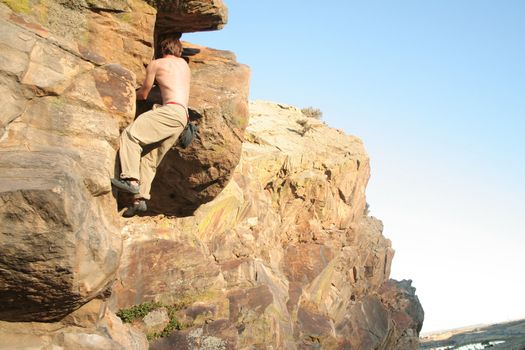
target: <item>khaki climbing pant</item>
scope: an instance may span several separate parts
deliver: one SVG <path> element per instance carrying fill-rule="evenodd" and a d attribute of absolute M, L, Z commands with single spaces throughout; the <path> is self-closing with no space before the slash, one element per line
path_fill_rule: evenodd
<path fill-rule="evenodd" d="M 151 185 L 158 166 L 165 155 L 177 141 L 178 138 L 187 123 L 187 113 L 185 107 L 177 104 L 168 104 L 166 105 L 155 105 L 153 109 L 142 114 L 121 133 L 120 140 L 120 145 L 119 154 L 121 166 L 121 172 L 120 177 L 123 179 L 132 178 L 140 180 L 140 193 L 134 196 L 138 198 L 150 199 L 150 195 Z"/>

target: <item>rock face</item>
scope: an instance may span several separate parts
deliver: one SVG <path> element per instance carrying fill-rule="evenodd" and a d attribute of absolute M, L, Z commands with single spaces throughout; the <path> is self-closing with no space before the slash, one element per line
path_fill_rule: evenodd
<path fill-rule="evenodd" d="M 113 281 L 120 257 L 122 244 L 109 179 L 113 174 L 119 131 L 134 118 L 136 76 L 143 76 L 144 65 L 153 55 L 153 28 L 155 21 L 155 10 L 142 1 L 45 1 L 25 2 L 2 0 L 0 4 L 0 90 L 7 99 L 0 115 L 0 215 L 0 242 L 3 253 L 0 259 L 0 319 L 11 321 L 50 321 L 59 319 L 106 290 Z M 191 64 L 194 75 L 192 91 L 192 114 L 199 117 L 201 137 L 190 149 L 169 154 L 159 172 L 164 178 L 154 185 L 153 211 L 171 214 L 190 213 L 202 203 L 213 199 L 226 184 L 239 159 L 243 132 L 247 122 L 248 67 L 236 64 L 233 54 L 200 48 L 201 52 Z M 187 10 L 197 11 L 196 1 Z M 222 89 L 220 82 L 228 82 L 228 88 Z"/>
<path fill-rule="evenodd" d="M 176 219 L 157 217 L 127 219 L 124 229 L 126 240 L 119 277 L 111 298 L 111 307 L 115 310 L 148 301 L 182 305 L 177 316 L 189 327 L 152 343 L 151 349 L 196 348 L 212 342 L 217 349 L 238 349 L 267 347 L 281 349 L 416 349 L 424 314 L 409 282 L 389 281 L 389 275 L 393 252 L 389 241 L 382 236 L 382 223 L 365 215 L 366 202 L 364 192 L 369 175 L 369 161 L 360 140 L 329 128 L 320 121 L 306 117 L 295 107 L 258 102 L 250 106 L 251 116 L 239 163 L 230 182 L 217 198 L 199 208 L 193 216 Z"/>
<path fill-rule="evenodd" d="M 56 49 L 66 51 L 86 61 L 99 65 L 117 62 L 136 74 L 137 79 L 140 83 L 144 75 L 144 65 L 149 62 L 153 54 L 153 39 L 156 10 L 142 1 L 130 0 L 70 0 L 66 1 L 54 0 L 2 0 L 2 13 L 4 20 L 8 20 L 16 28 L 21 27 L 34 33 L 39 39 L 56 47 Z M 20 37 L 15 33 L 2 31 L 4 40 L 10 36 L 11 45 L 7 45 L 11 50 L 2 50 L 2 54 L 16 55 L 20 60 L 21 54 L 15 51 L 21 48 L 29 46 L 30 42 L 24 46 L 12 39 Z M 39 75 L 45 76 L 38 66 L 34 66 Z M 46 51 L 42 53 L 56 58 L 56 53 L 50 53 Z"/>
<path fill-rule="evenodd" d="M 133 95 L 134 73 L 116 64 L 97 64 L 88 59 L 75 42 L 64 42 L 63 38 L 31 21 L 31 16 L 13 12 L 6 4 L 0 3 L 0 44 L 3 48 L 0 53 L 0 88 L 8 98 L 2 115 L 0 129 L 0 241 L 3 254 L 0 260 L 0 319 L 11 321 L 47 321 L 59 319 L 106 290 L 112 282 L 119 263 L 122 245 L 114 210 L 107 210 L 114 206 L 107 177 L 112 174 L 119 121 L 132 119 L 134 114 Z M 6 3 L 15 8 L 12 2 Z"/>
<path fill-rule="evenodd" d="M 264 102 L 247 105 L 249 68 L 236 62 L 234 54 L 184 43 L 198 53 L 190 58 L 192 73 L 190 113 L 200 127 L 200 135 L 188 149 L 173 148 L 157 171 L 148 215 L 125 220 L 118 217 L 117 201 L 111 192 L 109 178 L 113 176 L 119 132 L 142 110 L 159 98 L 153 92 L 147 104 L 135 106 L 135 89 L 144 76 L 144 66 L 154 55 L 154 37 L 173 33 L 220 28 L 226 21 L 226 9 L 221 0 L 179 1 L 101 0 L 0 0 L 0 90 L 4 103 L 0 118 L 0 349 L 26 348 L 127 349 L 242 349 L 259 348 L 288 349 L 415 349 L 424 314 L 409 282 L 388 280 L 394 251 L 382 234 L 382 222 L 366 215 L 365 189 L 370 172 L 369 160 L 361 141 L 303 115 L 294 107 Z M 123 324 L 116 315 L 118 309 L 150 301 L 160 302 L 180 321 L 178 329 L 148 345 L 141 329 L 158 333 L 168 320 L 161 316 L 140 329 Z"/>

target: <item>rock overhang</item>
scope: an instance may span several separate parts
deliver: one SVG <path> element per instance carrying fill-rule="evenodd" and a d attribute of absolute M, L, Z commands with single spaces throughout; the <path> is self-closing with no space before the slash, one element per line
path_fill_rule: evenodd
<path fill-rule="evenodd" d="M 228 9 L 222 0 L 190 0 L 186 1 L 172 0 L 145 0 L 151 5 L 157 9 L 157 18 L 155 28 L 157 35 L 162 36 L 177 33 L 182 33 L 217 30 L 221 29 L 226 25 L 228 18 Z"/>

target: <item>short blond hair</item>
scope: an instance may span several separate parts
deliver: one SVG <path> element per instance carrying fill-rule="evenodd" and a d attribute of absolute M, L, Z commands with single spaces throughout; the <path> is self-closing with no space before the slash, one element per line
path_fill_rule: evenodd
<path fill-rule="evenodd" d="M 177 57 L 181 57 L 183 49 L 180 40 L 177 38 L 172 37 L 168 37 L 168 38 L 163 39 L 160 44 L 160 47 L 162 55 L 173 55 Z"/>

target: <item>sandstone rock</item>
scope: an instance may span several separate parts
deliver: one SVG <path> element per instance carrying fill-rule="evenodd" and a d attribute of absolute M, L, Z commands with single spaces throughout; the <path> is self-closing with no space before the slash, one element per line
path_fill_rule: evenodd
<path fill-rule="evenodd" d="M 263 154 L 279 150 L 278 156 L 282 159 L 267 166 L 274 166 L 278 163 L 283 176 L 272 179 L 261 179 L 272 193 L 278 193 L 280 210 L 291 214 L 286 217 L 294 221 L 285 224 L 293 225 L 299 231 L 310 226 L 308 222 L 313 215 L 323 228 L 348 228 L 349 224 L 362 216 L 366 204 L 364 192 L 370 173 L 368 157 L 359 138 L 346 136 L 339 130 L 327 128 L 321 121 L 304 116 L 299 109 L 290 106 L 278 105 L 276 109 L 271 103 L 260 102 L 250 105 L 252 116 L 251 124 L 247 131 L 250 144 L 245 145 L 248 152 L 254 148 Z M 260 174 L 270 174 L 275 169 L 263 169 Z M 326 183 L 330 183 L 333 187 L 326 187 Z"/>
<path fill-rule="evenodd" d="M 5 29 L 0 36 L 0 42 L 12 52 L 18 61 L 3 65 L 0 74 L 1 90 L 9 94 L 6 113 L 2 115 L 2 137 L 0 141 L 0 200 L 0 242 L 3 253 L 1 258 L 0 319 L 14 321 L 49 321 L 61 318 L 107 290 L 114 279 L 121 252 L 122 243 L 117 226 L 115 207 L 108 178 L 112 175 L 118 134 L 118 120 L 128 120 L 134 116 L 134 74 L 120 66 L 109 64 L 99 66 L 85 59 L 75 48 L 66 45 L 32 20 L 39 6 L 60 6 L 53 2 L 39 2 L 32 13 L 15 13 L 0 3 L 0 26 Z M 63 13 L 51 13 L 46 19 Z"/>
<path fill-rule="evenodd" d="M 146 316 L 142 318 L 137 326 L 144 334 L 150 334 L 159 333 L 163 331 L 170 321 L 166 308 L 159 308 L 148 313 Z"/>
<path fill-rule="evenodd" d="M 1 5 L 0 12 L 5 13 L 4 18 L 9 18 L 10 22 L 44 38 L 56 47 L 79 57 L 96 64 L 112 63 L 116 62 L 134 72 L 137 77 L 137 83 L 141 83 L 144 76 L 144 65 L 148 63 L 153 56 L 153 34 L 156 10 L 142 1 L 100 0 L 82 0 L 60 1 L 36 0 L 31 2 L 31 8 L 22 6 L 27 0 L 22 1 L 18 6 L 16 1 L 6 1 Z M 20 62 L 23 56 L 15 51 L 31 45 L 31 40 L 23 45 L 13 43 L 17 40 L 27 40 L 7 31 L 2 33 L 3 40 L 10 40 L 9 49 L 1 54 L 7 58 L 20 57 L 13 62 Z M 20 70 L 19 66 L 14 66 L 12 62 L 10 70 Z M 51 68 L 50 75 L 47 79 L 53 79 L 54 74 Z M 36 74 L 41 80 L 47 75 Z M 16 50 L 12 51 L 13 45 Z M 50 56 L 46 54 L 44 58 Z"/>
<path fill-rule="evenodd" d="M 135 100 L 135 94 L 133 86 L 135 79 L 134 74 L 121 66 L 116 64 L 106 64 L 89 71 L 77 77 L 64 93 L 65 97 L 78 107 L 84 105 L 96 111 L 101 109 L 110 113 L 109 117 L 118 122 L 118 130 L 114 125 L 106 125 L 105 133 L 112 133 L 112 139 L 106 138 L 116 147 L 116 139 L 118 136 L 118 131 L 123 129 L 132 121 L 136 111 Z"/>
<path fill-rule="evenodd" d="M 2 167 L 10 170 L 2 173 L 0 188 L 2 201 L 9 204 L 2 207 L 2 245 L 6 252 L 2 259 L 5 283 L 0 294 L 5 302 L 1 312 L 1 318 L 12 320 L 52 320 L 62 317 L 104 291 L 111 282 L 120 256 L 120 239 L 116 231 L 115 212 L 108 178 L 112 176 L 119 128 L 129 124 L 135 113 L 134 100 L 135 74 L 119 65 L 106 63 L 116 59 L 139 75 L 143 74 L 143 65 L 152 55 L 153 9 L 140 1 L 78 0 L 69 2 L 53 1 L 35 1 L 30 11 L 25 5 L 7 1 L 0 3 L 0 44 L 5 48 L 0 55 L 0 91 L 7 94 L 6 107 L 0 117 L 0 147 Z M 193 64 L 195 86 L 192 98 L 193 114 L 201 116 L 202 143 L 185 152 L 178 152 L 172 165 L 168 161 L 163 174 L 168 181 L 174 172 L 190 178 L 190 184 L 184 181 L 162 183 L 153 187 L 162 193 L 151 207 L 169 213 L 190 211 L 216 196 L 228 181 L 239 159 L 242 135 L 247 119 L 248 68 L 236 63 L 233 54 L 203 49 Z M 177 204 L 171 198 L 178 188 L 183 190 L 177 194 L 188 199 Z M 195 285 L 207 286 L 206 279 L 197 279 Z M 49 247 L 51 253 L 42 255 L 43 247 Z M 212 92 L 206 86 L 212 79 L 216 85 L 211 84 Z M 210 275 L 212 280 L 219 276 L 213 270 Z M 37 222 L 34 226 L 28 223 L 33 218 Z M 165 185 L 176 190 L 165 191 Z M 28 265 L 21 271 L 17 266 Z M 221 80 L 229 85 L 224 89 Z M 193 3 L 193 11 L 200 7 Z M 19 286 L 15 281 L 26 281 Z"/>
<path fill-rule="evenodd" d="M 5 97 L 3 107 L 0 113 L 0 138 L 5 134 L 5 127 L 22 114 L 26 106 L 27 102 L 26 96 L 27 90 L 19 86 L 14 78 L 0 75 L 0 94 Z"/>
<path fill-rule="evenodd" d="M 339 346 L 344 347 L 366 349 L 403 350 L 419 349 L 419 333 L 421 329 L 423 320 L 423 311 L 415 293 L 415 289 L 410 286 L 411 281 L 398 282 L 393 280 L 388 280 L 380 287 L 377 295 L 368 295 L 352 307 L 344 319 L 336 325 L 336 329 L 346 336 L 339 341 Z"/>
<path fill-rule="evenodd" d="M 184 1 L 162 0 L 145 0 L 158 9 L 156 28 L 156 32 L 158 36 L 180 32 L 191 32 L 213 30 L 222 29 L 227 22 L 227 8 L 222 0 L 190 0 Z"/>
<path fill-rule="evenodd" d="M 92 69 L 93 65 L 51 44 L 41 41 L 37 41 L 33 47 L 30 53 L 28 66 L 21 78 L 22 85 L 34 86 L 48 95 L 59 95 L 63 93 L 66 87 L 70 85 L 75 76 L 84 71 Z M 61 59 L 57 60 L 58 56 Z"/>
<path fill-rule="evenodd" d="M 391 326 L 391 319 L 389 314 L 378 298 L 368 294 L 367 296 L 355 304 L 349 311 L 344 320 L 336 325 L 336 329 L 342 334 L 344 334 L 338 346 L 342 348 L 373 349 L 389 349 L 386 345 L 388 341 L 389 329 Z"/>
<path fill-rule="evenodd" d="M 186 328 L 152 343 L 152 349 L 185 348 L 218 349 L 272 348 L 277 349 L 415 349 L 423 315 L 414 290 L 408 282 L 388 282 L 393 251 L 379 221 L 366 216 L 365 189 L 370 171 L 368 157 L 360 140 L 306 116 L 296 107 L 266 102 L 252 103 L 249 128 L 247 104 L 249 69 L 237 63 L 232 53 L 183 44 L 198 53 L 190 58 L 192 73 L 190 112 L 200 126 L 201 134 L 188 150 L 174 149 L 166 156 L 153 185 L 150 215 L 160 213 L 187 217 L 148 216 L 118 221 L 108 178 L 113 176 L 118 134 L 135 117 L 135 88 L 144 75 L 144 66 L 153 55 L 155 8 L 140 0 L 39 0 L 25 1 L 0 0 L 0 91 L 6 98 L 0 116 L 0 246 L 0 318 L 11 322 L 0 321 L 0 348 L 147 349 L 145 334 L 121 322 L 113 311 L 150 300 L 178 306 L 177 315 Z M 220 28 L 226 21 L 226 8 L 220 0 L 151 1 L 159 9 L 156 38 L 173 33 Z M 55 321 L 48 323 L 20 323 L 15 321 Z M 125 246 L 120 265 L 122 236 Z M 113 295 L 105 303 L 110 285 Z"/>
<path fill-rule="evenodd" d="M 145 350 L 150 348 L 147 340 L 145 334 L 131 326 L 126 324 L 123 324 L 119 317 L 118 317 L 107 308 L 104 317 L 96 325 L 96 331 L 104 337 L 109 339 L 114 342 L 118 343 L 123 349 L 138 350 Z M 97 346 L 93 349 L 104 349 L 106 348 Z"/>
<path fill-rule="evenodd" d="M 0 36 L 0 40 L 7 48 L 0 57 L 0 66 L 9 74 L 18 75 L 22 85 L 37 91 L 39 95 L 59 95 L 73 101 L 74 107 L 84 106 L 91 109 L 107 111 L 119 124 L 120 131 L 130 123 L 134 112 L 134 86 L 142 82 L 145 66 L 153 56 L 153 26 L 155 11 L 142 1 L 91 1 L 78 0 L 71 2 L 37 1 L 31 11 L 25 12 L 14 6 L 16 13 L 0 3 L 6 20 L 3 26 L 5 34 Z M 247 104 L 249 69 L 237 63 L 232 53 L 203 48 L 186 43 L 185 47 L 198 48 L 201 52 L 190 61 L 193 77 L 190 106 L 194 117 L 199 117 L 200 137 L 191 148 L 168 154 L 152 188 L 151 212 L 175 215 L 189 215 L 200 205 L 211 200 L 225 187 L 239 159 L 242 140 L 248 117 Z M 184 13 L 184 23 L 197 23 L 196 18 L 216 27 L 225 20 L 226 8 L 221 1 L 189 1 L 161 4 L 168 17 L 176 13 Z M 21 114 L 23 105 L 30 97 L 15 83 L 7 82 L 1 89 L 12 96 L 8 102 L 9 107 L 0 118 L 0 131 Z M 90 181 L 100 187 L 101 174 L 96 174 Z M 116 61 L 127 69 L 107 63 Z M 95 171 L 96 166 L 92 166 L 89 171 Z"/>
<path fill-rule="evenodd" d="M 392 319 L 393 331 L 390 336 L 389 343 L 385 349 L 404 350 L 419 349 L 419 334 L 422 328 L 424 317 L 424 312 L 418 298 L 415 294 L 415 288 L 411 286 L 411 280 L 404 280 L 400 282 L 393 280 L 389 280 L 384 283 L 378 291 L 382 302 L 386 307 L 390 314 Z"/>
<path fill-rule="evenodd" d="M 217 318 L 218 310 L 218 306 L 204 302 L 194 302 L 193 304 L 184 310 L 183 319 L 180 320 L 185 324 L 202 325 L 208 323 L 209 321 Z"/>
<path fill-rule="evenodd" d="M 115 309 L 123 308 L 149 301 L 158 301 L 168 305 L 181 300 L 192 301 L 192 296 L 211 297 L 215 294 L 220 292 L 225 283 L 218 267 L 209 253 L 206 246 L 201 242 L 189 231 L 166 227 L 157 227 L 153 224 L 128 225 L 125 229 L 129 237 L 124 242 L 126 248 L 122 257 L 122 261 L 119 271 L 119 283 L 115 284 L 112 305 Z"/>
<path fill-rule="evenodd" d="M 104 302 L 94 300 L 72 314 L 62 321 L 55 323 L 0 322 L 0 350 L 33 349 L 49 349 L 108 350 L 148 350 L 148 343 L 145 335 L 136 331 L 128 325 L 123 325 L 119 318 L 107 310 Z"/>
<path fill-rule="evenodd" d="M 100 209 L 82 182 L 82 178 L 75 162 L 60 154 L 40 152 L 38 157 L 28 152 L 1 152 L 0 163 L 1 172 L 0 179 L 0 239 L 3 254 L 0 258 L 0 278 L 3 282 L 0 288 L 1 305 L 0 310 L 0 319 L 15 321 L 44 320 L 48 321 L 59 319 L 94 297 L 108 287 L 118 266 L 121 244 L 119 237 L 115 234 L 116 226 L 99 213 Z"/>
<path fill-rule="evenodd" d="M 233 327 L 231 323 L 226 320 L 218 320 L 198 328 L 194 328 L 175 332 L 170 336 L 166 338 L 159 339 L 153 342 L 150 347 L 151 350 L 191 349 L 224 350 L 233 350 L 237 349 L 237 330 Z"/>
<path fill-rule="evenodd" d="M 106 302 L 100 298 L 96 298 L 85 304 L 81 307 L 60 320 L 60 323 L 67 326 L 80 327 L 85 328 L 89 328 L 101 321 L 105 317 L 108 312 Z"/>
<path fill-rule="evenodd" d="M 29 55 L 36 41 L 34 36 L 21 32 L 15 23 L 11 23 L 3 19 L 0 23 L 1 34 L 0 37 L 0 44 L 2 48 L 0 51 L 0 70 L 5 74 L 13 75 L 20 78 L 27 67 L 29 60 Z M 3 8 L 5 12 L 8 9 Z"/>
<path fill-rule="evenodd" d="M 383 227 L 380 221 L 364 215 L 366 203 L 364 191 L 369 175 L 369 161 L 360 140 L 329 128 L 320 121 L 307 119 L 297 108 L 265 102 L 251 103 L 251 116 L 240 160 L 228 185 L 215 199 L 199 207 L 192 216 L 181 218 L 136 218 L 126 221 L 123 265 L 111 299 L 113 308 L 151 300 L 161 300 L 181 306 L 180 316 L 190 328 L 174 332 L 167 338 L 154 341 L 152 349 L 201 347 L 207 336 L 216 337 L 216 348 L 335 349 L 350 348 L 365 349 L 414 346 L 417 332 L 419 303 L 413 296 L 413 290 L 389 286 L 390 267 L 394 252 L 389 241 L 382 234 Z M 216 323 L 223 325 L 217 333 L 206 333 L 207 326 Z M 156 256 L 152 262 L 147 256 Z"/>

